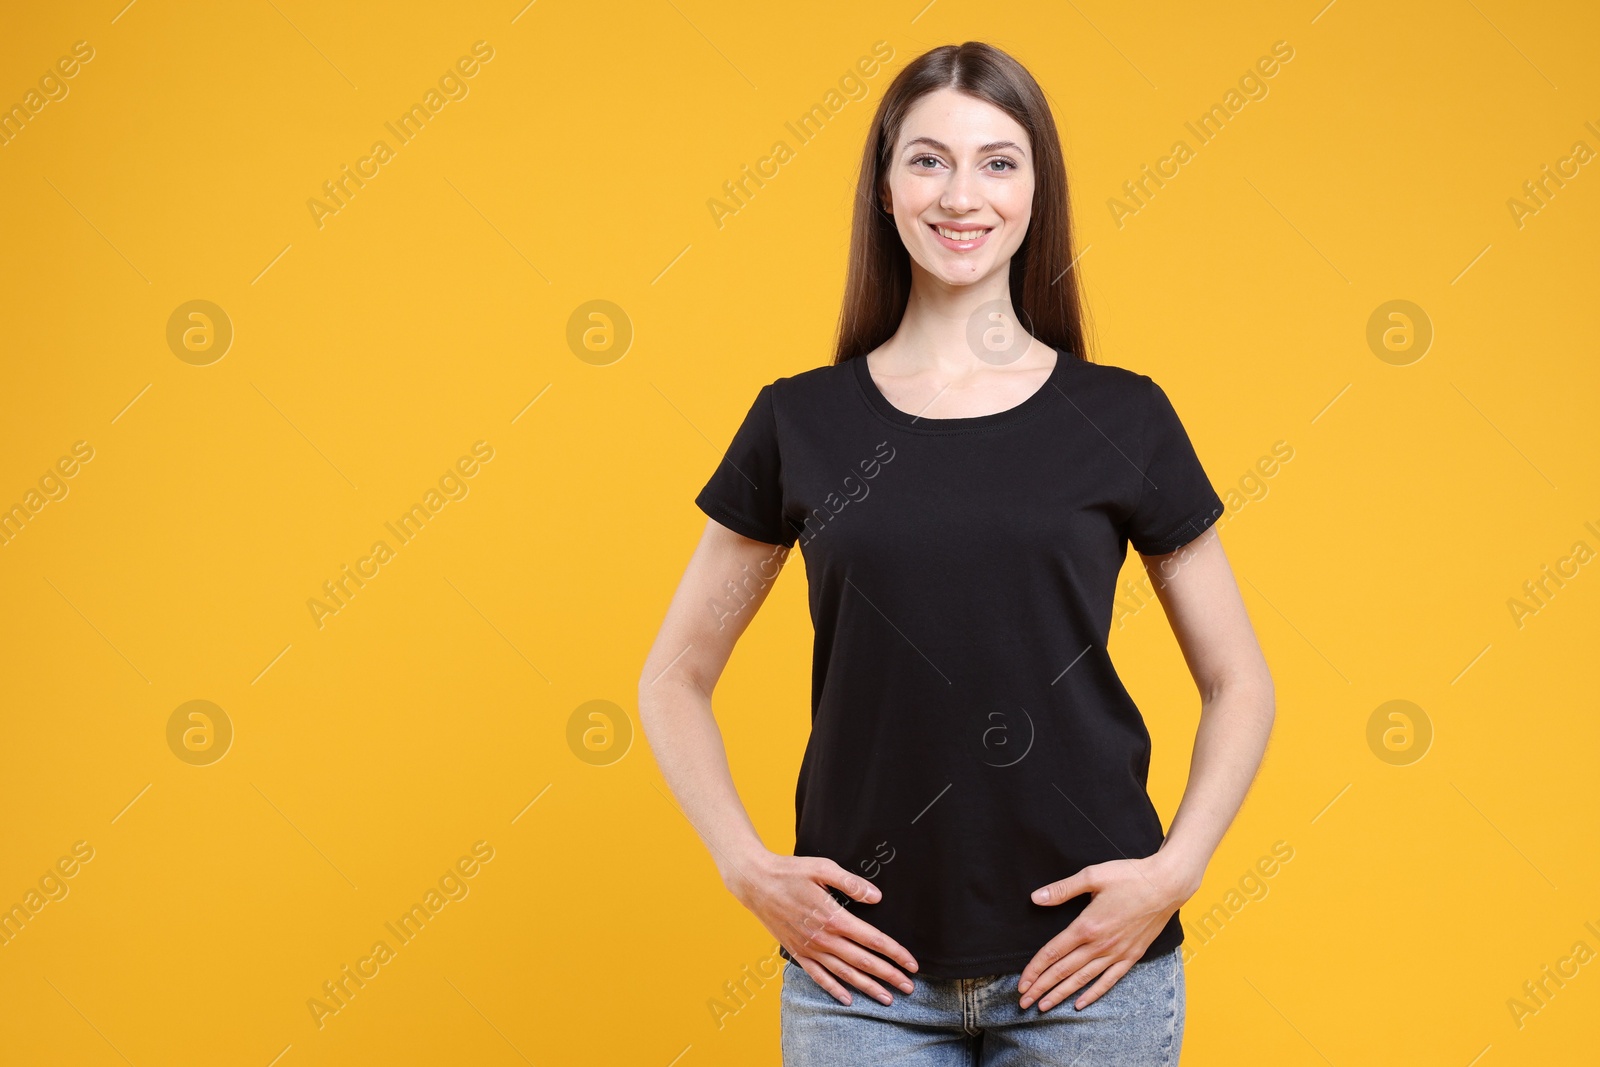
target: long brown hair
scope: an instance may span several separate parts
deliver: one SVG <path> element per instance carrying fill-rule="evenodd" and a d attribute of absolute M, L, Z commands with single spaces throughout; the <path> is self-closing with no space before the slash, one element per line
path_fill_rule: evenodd
<path fill-rule="evenodd" d="M 1022 326 L 1040 341 L 1086 361 L 1089 357 L 1077 271 L 1071 268 L 1073 246 L 1064 160 L 1055 123 L 1045 95 L 1031 74 L 1010 55 L 984 42 L 972 41 L 935 48 L 916 58 L 894 78 L 879 105 L 867 136 L 855 197 L 848 268 L 834 364 L 865 355 L 887 341 L 900 325 L 911 289 L 910 257 L 890 215 L 882 206 L 887 170 L 905 115 L 918 98 L 947 87 L 988 102 L 1011 116 L 1026 130 L 1032 149 L 1035 185 L 1029 228 L 1010 265 L 1010 294 Z"/>

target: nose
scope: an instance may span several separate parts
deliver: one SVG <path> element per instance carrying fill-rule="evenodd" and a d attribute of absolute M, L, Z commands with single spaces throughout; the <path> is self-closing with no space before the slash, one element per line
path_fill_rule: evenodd
<path fill-rule="evenodd" d="M 980 199 L 976 190 L 977 175 L 967 168 L 958 166 L 952 169 L 939 203 L 943 209 L 952 214 L 966 213 L 979 205 Z"/>

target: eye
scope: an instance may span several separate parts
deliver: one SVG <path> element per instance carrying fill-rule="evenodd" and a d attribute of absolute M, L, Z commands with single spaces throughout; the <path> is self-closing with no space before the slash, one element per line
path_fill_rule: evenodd
<path fill-rule="evenodd" d="M 1005 170 L 1014 170 L 1018 169 L 1018 165 L 1013 161 L 1005 157 L 997 157 L 989 162 L 986 166 L 991 166 L 996 163 L 1003 164 Z M 995 173 L 1005 172 L 1003 170 Z"/>
<path fill-rule="evenodd" d="M 931 169 L 924 167 L 919 167 L 918 164 L 925 162 L 930 162 L 936 164 L 941 162 L 937 157 L 930 155 L 922 155 L 909 160 L 913 169 Z"/>

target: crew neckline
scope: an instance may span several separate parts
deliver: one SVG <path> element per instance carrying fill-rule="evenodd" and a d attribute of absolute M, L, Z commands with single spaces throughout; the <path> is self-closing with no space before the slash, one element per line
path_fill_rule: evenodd
<path fill-rule="evenodd" d="M 1027 417 L 1049 399 L 1049 394 L 1058 387 L 1063 376 L 1065 365 L 1072 357 L 1060 348 L 1049 345 L 1056 354 L 1056 361 L 1044 383 L 1021 402 L 1007 409 L 982 415 L 950 418 L 930 418 L 903 411 L 892 404 L 872 378 L 865 355 L 853 358 L 855 378 L 865 400 L 884 419 L 906 430 L 925 433 L 958 432 L 1011 424 Z"/>

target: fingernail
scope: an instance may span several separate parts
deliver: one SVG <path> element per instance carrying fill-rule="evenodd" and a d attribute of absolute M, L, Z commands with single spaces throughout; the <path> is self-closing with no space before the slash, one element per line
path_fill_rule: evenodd
<path fill-rule="evenodd" d="M 1049 894 L 1047 890 L 1042 889 L 1035 891 L 1032 895 L 1032 899 L 1037 903 L 1045 903 L 1049 898 Z"/>
<path fill-rule="evenodd" d="M 1026 979 L 1022 979 L 1019 984 L 1018 989 L 1018 993 L 1025 993 L 1031 985 L 1033 981 Z"/>

